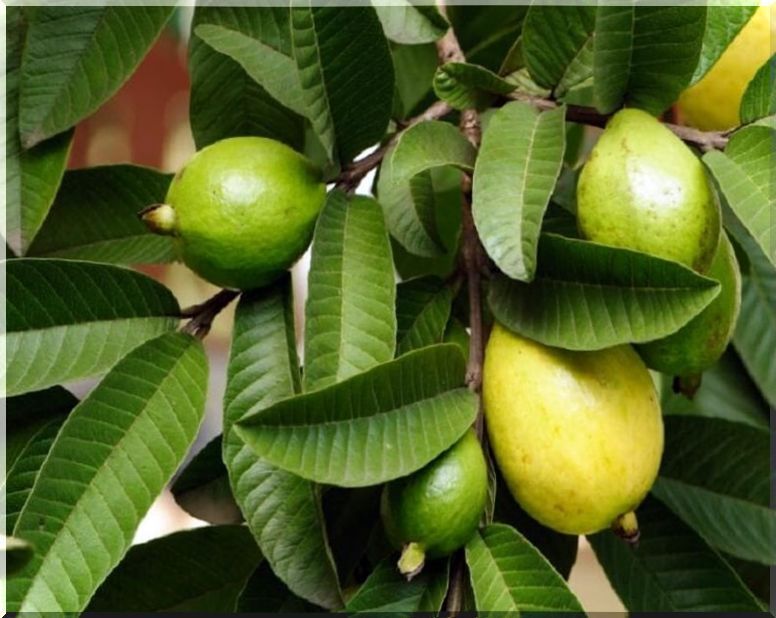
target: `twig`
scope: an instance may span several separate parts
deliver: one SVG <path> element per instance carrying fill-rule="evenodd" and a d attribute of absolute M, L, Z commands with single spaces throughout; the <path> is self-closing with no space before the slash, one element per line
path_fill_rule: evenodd
<path fill-rule="evenodd" d="M 686 143 L 695 145 L 706 151 L 717 149 L 724 149 L 729 139 L 729 131 L 703 131 L 690 127 L 669 123 L 662 124 Z M 566 105 L 566 120 L 603 128 L 611 116 L 598 113 L 594 108 L 575 105 Z M 556 101 L 519 92 L 514 92 L 507 96 L 511 99 L 517 100 L 531 104 L 541 110 L 556 109 L 559 105 Z"/>
<path fill-rule="evenodd" d="M 204 302 L 198 305 L 184 309 L 181 313 L 181 317 L 190 318 L 190 320 L 180 331 L 203 339 L 208 333 L 216 316 L 233 300 L 241 293 L 239 291 L 226 289 L 223 289 Z"/>

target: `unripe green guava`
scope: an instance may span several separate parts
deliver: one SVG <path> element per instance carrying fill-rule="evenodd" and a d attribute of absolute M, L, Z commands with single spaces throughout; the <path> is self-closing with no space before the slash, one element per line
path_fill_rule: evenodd
<path fill-rule="evenodd" d="M 720 231 L 720 215 L 718 205 L 701 162 L 680 139 L 648 113 L 635 109 L 624 109 L 614 115 L 596 144 L 581 172 L 577 189 L 577 215 L 580 232 L 584 238 L 604 244 L 631 249 L 682 263 L 701 273 L 708 270 L 716 250 Z"/>

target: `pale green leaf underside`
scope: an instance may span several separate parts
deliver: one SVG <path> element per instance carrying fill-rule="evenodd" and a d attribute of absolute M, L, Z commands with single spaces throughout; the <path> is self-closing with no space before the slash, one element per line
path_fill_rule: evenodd
<path fill-rule="evenodd" d="M 341 191 L 331 191 L 317 223 L 313 243 L 310 269 L 308 277 L 309 291 L 305 310 L 306 320 L 305 353 L 306 363 L 304 379 L 306 390 L 314 390 L 347 378 L 393 358 L 396 338 L 395 289 L 391 250 L 381 208 L 373 199 L 360 196 L 350 199 Z"/>
<path fill-rule="evenodd" d="M 633 612 L 659 611 L 664 612 L 760 612 L 759 605 L 729 565 L 694 532 L 654 499 L 648 498 L 637 510 L 641 534 L 638 547 L 632 547 L 607 530 L 588 538 L 615 591 L 628 609 Z"/>
<path fill-rule="evenodd" d="M 513 281 L 502 275 L 492 281 L 488 301 L 496 319 L 512 330 L 547 345 L 576 350 L 595 350 L 626 343 L 649 341 L 675 332 L 701 311 L 719 292 L 719 284 L 677 263 L 628 250 L 546 234 L 539 243 L 538 268 L 535 280 L 529 284 Z"/>
<path fill-rule="evenodd" d="M 3 335 L 7 351 L 6 389 L 9 396 L 102 373 L 138 344 L 175 327 L 179 310 L 176 300 L 165 287 L 140 273 L 112 266 L 78 261 L 31 259 L 17 259 L 6 262 L 7 286 L 7 333 Z"/>
<path fill-rule="evenodd" d="M 504 524 L 491 524 L 478 531 L 466 545 L 466 558 L 477 607 L 481 612 L 583 612 L 582 607 L 563 579 L 545 558 L 516 530 Z"/>
<path fill-rule="evenodd" d="M 745 124 L 769 119 L 773 121 L 776 114 L 776 54 L 773 54 L 759 69 L 748 85 L 741 102 L 740 115 L 741 122 Z"/>
<path fill-rule="evenodd" d="M 247 413 L 259 411 L 299 391 L 298 362 L 296 358 L 292 311 L 293 303 L 290 293 L 290 277 L 270 289 L 243 294 L 237 307 L 225 398 L 224 456 L 234 496 L 259 547 L 275 573 L 294 593 L 321 606 L 334 609 L 342 606 L 336 570 L 328 546 L 317 490 L 312 483 L 278 468 L 259 458 L 232 430 L 232 424 Z"/>
<path fill-rule="evenodd" d="M 473 421 L 476 414 L 476 397 L 463 387 L 464 360 L 457 345 L 444 344 L 418 350 L 324 389 L 279 402 L 262 411 L 243 417 L 236 431 L 258 454 L 274 464 L 316 482 L 348 487 L 374 485 L 408 474 L 420 468 L 460 438 Z"/>
<path fill-rule="evenodd" d="M 541 113 L 528 104 L 515 101 L 506 105 L 494 114 L 483 137 L 482 146 L 476 164 L 473 183 L 473 217 L 482 242 L 488 254 L 503 272 L 515 280 L 528 281 L 533 279 L 536 266 L 536 255 L 542 220 L 562 165 L 565 146 L 565 107 Z"/>
<path fill-rule="evenodd" d="M 482 109 L 498 94 L 505 95 L 515 91 L 515 86 L 486 68 L 476 65 L 452 62 L 445 64 L 438 68 L 433 81 L 434 90 L 438 97 L 455 109 L 462 110 L 470 108 Z"/>
<path fill-rule="evenodd" d="M 143 344 L 119 362 L 90 394 L 73 410 L 54 443 L 16 525 L 15 534 L 36 546 L 36 555 L 27 567 L 8 583 L 8 604 L 10 611 L 35 612 L 82 612 L 95 590 L 128 549 L 140 520 L 169 480 L 195 438 L 203 415 L 207 377 L 207 363 L 201 342 L 185 334 L 170 333 Z"/>

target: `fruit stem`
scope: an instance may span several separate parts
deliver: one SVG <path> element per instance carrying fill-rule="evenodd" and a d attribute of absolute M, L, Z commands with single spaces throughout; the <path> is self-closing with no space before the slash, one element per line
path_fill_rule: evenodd
<path fill-rule="evenodd" d="M 185 309 L 181 313 L 181 317 L 186 318 L 191 318 L 189 322 L 181 329 L 182 332 L 190 334 L 202 340 L 209 332 L 213 321 L 218 314 L 234 299 L 241 293 L 237 290 L 223 289 L 199 305 Z"/>
<path fill-rule="evenodd" d="M 425 564 L 425 551 L 421 545 L 414 542 L 404 545 L 398 564 L 399 572 L 409 581 L 421 572 Z"/>
<path fill-rule="evenodd" d="M 162 235 L 175 235 L 176 217 L 175 209 L 170 204 L 154 204 L 145 208 L 138 212 L 138 216 L 145 224 L 151 232 Z"/>
<path fill-rule="evenodd" d="M 681 376 L 675 376 L 672 384 L 674 393 L 681 394 L 688 399 L 692 400 L 697 392 L 701 385 L 702 375 L 700 374 L 693 374 L 695 375 Z"/>
<path fill-rule="evenodd" d="M 616 518 L 612 525 L 612 529 L 616 535 L 631 545 L 637 545 L 640 537 L 640 532 L 635 512 L 632 511 L 621 515 Z"/>

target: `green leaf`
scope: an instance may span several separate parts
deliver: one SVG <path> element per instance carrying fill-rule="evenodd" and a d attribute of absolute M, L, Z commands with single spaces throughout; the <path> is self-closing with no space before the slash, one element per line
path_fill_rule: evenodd
<path fill-rule="evenodd" d="M 328 195 L 326 203 L 316 225 L 308 280 L 309 290 L 306 307 L 305 366 L 305 390 L 314 390 L 354 375 L 393 358 L 396 338 L 395 289 L 388 238 L 381 209 L 373 199 L 361 196 L 350 199 L 341 191 L 332 191 Z"/>
<path fill-rule="evenodd" d="M 229 57 L 217 52 L 196 35 L 191 37 L 189 52 L 189 72 L 191 76 L 191 90 L 190 113 L 192 130 L 198 149 L 224 138 L 251 135 L 267 137 L 281 141 L 298 150 L 304 146 L 304 119 L 279 103 L 236 62 Z M 194 13 L 192 32 L 205 23 L 237 31 L 243 35 L 257 40 L 281 54 L 291 56 L 289 9 L 281 7 L 249 7 L 197 6 Z"/>
<path fill-rule="evenodd" d="M 453 297 L 452 290 L 440 279 L 428 277 L 411 280 L 398 284 L 396 305 L 397 327 L 397 356 L 421 348 L 442 342 L 451 309 Z"/>
<path fill-rule="evenodd" d="M 370 575 L 346 606 L 345 612 L 424 612 L 435 613 L 440 611 L 448 588 L 449 568 L 449 560 L 437 560 L 427 563 L 421 573 L 409 582 L 398 572 L 395 556 L 381 562 Z"/>
<path fill-rule="evenodd" d="M 7 583 L 8 611 L 49 612 L 82 612 L 97 587 L 128 550 L 138 524 L 190 448 L 203 417 L 208 366 L 200 340 L 180 333 L 168 333 L 141 345 L 120 361 L 91 393 L 71 413 L 54 442 L 13 532 L 36 547 L 36 555 L 25 569 Z"/>
<path fill-rule="evenodd" d="M 488 69 L 477 65 L 457 62 L 451 62 L 443 65 L 437 69 L 433 82 L 434 91 L 440 99 L 446 102 L 455 109 L 462 110 L 471 108 L 482 109 L 488 106 L 497 94 L 505 95 L 515 91 L 515 86 Z"/>
<path fill-rule="evenodd" d="M 569 90 L 583 82 L 592 75 L 593 63 L 593 38 L 596 16 L 596 6 L 571 6 L 533 5 L 528 10 L 522 32 L 522 54 L 530 74 L 536 83 L 555 92 L 556 96 L 561 97 Z"/>
<path fill-rule="evenodd" d="M 29 249 L 28 256 L 56 257 L 122 264 L 145 264 L 171 261 L 174 257 L 174 247 L 171 238 L 150 233 L 137 215 L 142 208 L 157 203 L 163 203 L 172 176 L 151 169 L 128 165 L 115 165 L 70 171 L 66 173 L 50 213 L 39 233 Z"/>
<path fill-rule="evenodd" d="M 663 612 L 760 612 L 758 603 L 726 562 L 697 535 L 654 499 L 647 498 L 637 510 L 641 535 L 637 546 L 629 545 L 609 531 L 603 531 L 588 538 L 615 591 L 628 609 L 632 612 L 658 611 Z"/>
<path fill-rule="evenodd" d="M 247 528 L 240 526 L 210 526 L 175 533 L 131 548 L 124 559 L 97 591 L 88 608 L 88 612 L 109 612 L 118 610 L 143 613 L 162 612 L 232 612 L 245 582 L 262 558 Z"/>
<path fill-rule="evenodd" d="M 491 612 L 583 612 L 582 607 L 563 579 L 550 564 L 519 532 L 504 524 L 492 524 L 479 530 L 466 545 L 466 557 L 478 610 Z"/>
<path fill-rule="evenodd" d="M 276 468 L 266 461 L 258 458 L 233 430 L 233 424 L 247 413 L 258 411 L 299 391 L 300 381 L 296 353 L 290 280 L 289 276 L 271 288 L 243 294 L 237 307 L 224 404 L 224 455 L 234 496 L 263 554 L 277 576 L 297 595 L 327 608 L 338 608 L 342 605 L 336 571 L 327 542 L 318 488 L 297 476 Z"/>
<path fill-rule="evenodd" d="M 397 43 L 409 45 L 432 43 L 442 37 L 448 29 L 449 25 L 446 20 L 433 5 L 416 5 L 408 0 L 398 0 L 388 5 L 380 5 L 376 2 L 372 2 L 387 38 Z"/>
<path fill-rule="evenodd" d="M 494 114 L 485 132 L 474 175 L 472 212 L 479 235 L 488 254 L 503 272 L 516 280 L 532 281 L 536 267 L 537 246 L 543 217 L 562 166 L 565 143 L 564 107 L 541 113 L 530 105 L 516 101 L 506 105 Z"/>
<path fill-rule="evenodd" d="M 291 27 L 293 43 L 293 55 L 296 61 L 307 108 L 307 116 L 330 158 L 346 163 L 383 137 L 390 118 L 394 85 L 393 67 L 388 44 L 374 8 L 366 6 L 355 6 L 344 12 L 339 7 L 314 7 L 296 3 L 291 10 Z"/>
<path fill-rule="evenodd" d="M 772 190 L 771 179 L 774 166 L 774 148 L 776 144 L 776 131 L 766 127 L 754 126 L 736 132 L 730 140 L 724 152 L 712 151 L 705 154 L 703 160 L 717 181 L 730 207 L 771 261 L 776 267 L 776 193 Z"/>
<path fill-rule="evenodd" d="M 741 102 L 740 113 L 741 122 L 745 124 L 776 115 L 776 53 L 766 63 L 762 65 L 748 85 Z M 755 7 L 746 7 L 752 9 Z"/>
<path fill-rule="evenodd" d="M 119 6 L 54 6 L 40 6 L 31 15 L 21 69 L 19 127 L 23 145 L 28 148 L 71 127 L 94 111 L 120 88 L 132 73 L 145 55 L 171 14 L 174 7 L 155 6 L 141 7 Z"/>
<path fill-rule="evenodd" d="M 502 276 L 492 280 L 488 301 L 496 319 L 512 330 L 546 345 L 575 350 L 596 350 L 621 344 L 648 341 L 673 333 L 700 312 L 719 292 L 719 284 L 677 263 L 629 250 L 546 234 L 539 244 L 538 260 L 539 268 L 534 281 L 529 284 L 514 281 Z"/>
<path fill-rule="evenodd" d="M 503 60 L 520 34 L 523 22 L 528 6 L 490 6 L 477 3 L 469 4 L 448 3 L 447 16 L 469 62 L 479 64 L 495 71 L 500 67 Z"/>
<path fill-rule="evenodd" d="M 213 524 L 236 524 L 242 521 L 243 517 L 232 493 L 227 470 L 222 458 L 222 437 L 219 435 L 198 452 L 178 476 L 171 488 L 174 499 L 181 508 L 194 517 Z"/>
<path fill-rule="evenodd" d="M 655 495 L 714 547 L 737 557 L 766 564 L 776 564 L 776 511 L 770 509 L 770 444 L 768 432 L 747 426 L 718 419 L 673 416 L 665 418 L 666 445 L 659 478 L 652 490 Z"/>
<path fill-rule="evenodd" d="M 294 613 L 321 612 L 321 609 L 294 595 L 282 581 L 275 576 L 267 561 L 263 561 L 249 578 L 239 596 L 235 609 L 236 613 Z"/>
<path fill-rule="evenodd" d="M 432 43 L 423 45 L 392 45 L 391 50 L 395 73 L 396 89 L 396 99 L 394 103 L 394 114 L 401 118 L 406 118 L 412 115 L 418 107 L 430 94 L 433 77 L 437 68 L 437 54 L 435 45 Z"/>
<path fill-rule="evenodd" d="M 6 29 L 6 72 L 5 76 L 6 92 L 6 229 L 5 234 L 17 254 L 24 254 L 37 233 L 48 212 L 62 178 L 72 142 L 72 131 L 65 132 L 26 151 L 22 148 L 18 128 L 20 71 L 27 26 L 22 7 L 8 7 Z"/>
<path fill-rule="evenodd" d="M 708 2 L 707 6 L 705 26 L 702 46 L 698 63 L 690 81 L 690 85 L 698 83 L 712 67 L 746 24 L 756 10 L 756 6 L 726 5 L 722 2 Z"/>
<path fill-rule="evenodd" d="M 137 345 L 175 327 L 178 321 L 179 308 L 175 299 L 167 288 L 140 273 L 108 265 L 64 260 L 14 259 L 5 263 L 7 280 L 6 293 L 7 320 L 4 338 L 7 351 L 6 389 L 10 396 L 102 373 Z"/>
<path fill-rule="evenodd" d="M 464 171 L 473 171 L 477 154 L 475 149 L 454 125 L 439 121 L 426 121 L 418 124 L 401 133 L 396 145 L 390 154 L 391 181 L 395 183 L 407 182 L 416 175 L 426 170 L 447 165 L 452 165 Z"/>
<path fill-rule="evenodd" d="M 34 548 L 28 543 L 22 540 L 12 537 L 2 536 L 2 562 L 5 566 L 4 577 L 13 575 L 25 567 L 33 557 L 34 553 Z"/>
<path fill-rule="evenodd" d="M 406 475 L 423 466 L 460 438 L 473 421 L 476 414 L 476 397 L 462 386 L 465 367 L 460 350 L 453 344 L 443 344 L 418 350 L 323 389 L 281 401 L 263 410 L 241 417 L 236 431 L 258 454 L 277 466 L 317 482 L 347 487 L 373 485 Z"/>
<path fill-rule="evenodd" d="M 593 71 L 596 106 L 601 113 L 612 113 L 624 103 L 641 108 L 657 116 L 675 101 L 688 84 L 698 63 L 706 24 L 706 6 L 639 6 L 629 4 L 622 6 L 599 6 L 596 15 Z"/>

